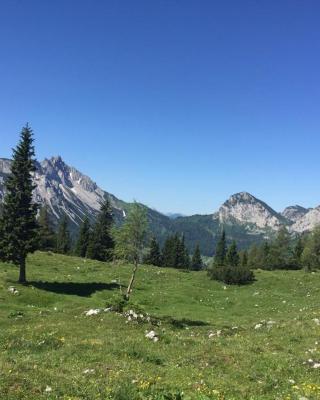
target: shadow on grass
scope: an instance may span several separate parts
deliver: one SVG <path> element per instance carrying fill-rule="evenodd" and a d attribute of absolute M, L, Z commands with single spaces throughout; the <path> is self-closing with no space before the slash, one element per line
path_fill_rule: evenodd
<path fill-rule="evenodd" d="M 38 289 L 60 294 L 75 295 L 84 297 L 88 297 L 95 292 L 105 290 L 112 290 L 119 289 L 120 285 L 116 283 L 107 283 L 93 282 L 89 283 L 61 282 L 52 282 L 36 281 L 27 282 L 28 284 Z"/>
<path fill-rule="evenodd" d="M 168 323 L 173 327 L 180 329 L 182 329 L 188 327 L 194 327 L 205 326 L 209 326 L 210 324 L 204 321 L 198 320 L 192 320 L 185 318 L 180 319 L 176 319 L 171 317 L 164 317 L 163 320 Z"/>

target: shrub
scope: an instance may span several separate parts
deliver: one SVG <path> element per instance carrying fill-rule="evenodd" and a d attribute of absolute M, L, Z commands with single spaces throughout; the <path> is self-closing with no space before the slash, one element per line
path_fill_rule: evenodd
<path fill-rule="evenodd" d="M 255 279 L 253 271 L 246 267 L 242 266 L 215 266 L 209 270 L 209 275 L 212 279 L 223 282 L 227 284 L 236 284 L 240 285 L 252 282 Z"/>
<path fill-rule="evenodd" d="M 111 307 L 112 311 L 118 312 L 122 313 L 127 304 L 127 300 L 125 298 L 122 294 L 115 294 L 117 295 L 113 295 L 109 301 L 106 303 L 107 307 Z"/>

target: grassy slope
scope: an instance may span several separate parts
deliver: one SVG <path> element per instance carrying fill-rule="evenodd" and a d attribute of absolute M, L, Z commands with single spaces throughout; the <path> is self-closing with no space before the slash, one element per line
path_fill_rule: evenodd
<path fill-rule="evenodd" d="M 225 288 L 221 284 L 209 281 L 205 273 L 190 273 L 152 267 L 140 267 L 132 299 L 151 314 L 159 317 L 170 316 L 178 320 L 184 319 L 191 320 L 182 328 L 166 322 L 154 329 L 160 334 L 160 342 L 154 343 L 145 338 L 145 331 L 151 329 L 151 325 L 127 323 L 124 317 L 113 313 L 104 313 L 86 318 L 82 312 L 91 308 L 101 307 L 119 290 L 111 281 L 117 279 L 126 284 L 131 269 L 127 266 L 117 266 L 70 257 L 37 253 L 28 259 L 29 280 L 34 281 L 33 286 L 25 287 L 14 284 L 18 272 L 13 267 L 0 263 L 0 399 L 108 399 L 134 399 L 134 393 L 121 397 L 116 388 L 126 388 L 123 392 L 130 392 L 130 386 L 145 394 L 163 389 L 168 392 L 181 391 L 195 399 L 299 399 L 302 395 L 310 399 L 320 399 L 320 371 L 302 363 L 310 358 L 320 361 L 320 328 L 312 319 L 320 317 L 320 274 L 307 274 L 301 271 L 256 272 L 257 281 L 250 286 Z M 265 324 L 259 329 L 253 329 L 261 320 L 276 322 L 269 329 Z M 20 292 L 17 296 L 9 293 L 7 287 L 15 285 Z M 209 338 L 209 332 L 222 331 L 221 335 Z M 61 282 L 49 285 L 41 284 L 41 281 Z M 52 388 L 52 392 L 44 392 L 47 385 Z M 94 369 L 89 373 L 83 373 L 87 369 Z"/>

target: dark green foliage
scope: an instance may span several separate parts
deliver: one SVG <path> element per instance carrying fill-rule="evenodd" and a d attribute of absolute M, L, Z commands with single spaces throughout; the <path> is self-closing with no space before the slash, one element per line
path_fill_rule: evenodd
<path fill-rule="evenodd" d="M 177 235 L 176 244 L 175 263 L 175 267 L 181 269 L 185 268 L 187 269 L 189 265 L 189 259 L 185 246 L 185 240 L 183 235 L 180 239 Z"/>
<path fill-rule="evenodd" d="M 19 282 L 26 283 L 26 271 L 25 262 L 27 254 L 36 250 L 38 243 L 38 229 L 36 217 L 38 206 L 32 200 L 32 194 L 35 187 L 32 182 L 32 174 L 35 170 L 34 150 L 33 141 L 33 133 L 28 125 L 22 129 L 19 143 L 13 151 L 13 160 L 11 168 L 11 173 L 5 182 L 6 192 L 4 200 L 1 221 L 1 233 L 0 238 L 1 258 L 16 265 L 20 266 Z"/>
<path fill-rule="evenodd" d="M 114 220 L 113 219 L 112 209 L 110 203 L 107 198 L 102 205 L 96 222 L 93 228 L 93 232 L 92 232 L 87 250 L 87 257 L 93 259 L 101 261 L 110 261 L 113 257 L 114 248 L 115 244 L 111 232 Z"/>
<path fill-rule="evenodd" d="M 289 233 L 285 227 L 282 227 L 273 241 L 265 241 L 260 246 L 254 245 L 250 248 L 248 255 L 248 266 L 251 268 L 258 268 L 270 270 L 279 269 L 297 269 L 301 268 L 301 259 L 303 248 L 303 244 L 302 239 L 299 238 L 294 245 Z"/>
<path fill-rule="evenodd" d="M 308 235 L 303 252 L 301 256 L 301 262 L 306 271 L 311 271 L 315 270 L 320 269 L 320 227 L 316 227 L 312 233 Z"/>
<path fill-rule="evenodd" d="M 229 247 L 227 251 L 225 261 L 226 265 L 231 266 L 238 266 L 240 262 L 240 258 L 238 253 L 237 246 L 235 241 L 233 241 Z"/>
<path fill-rule="evenodd" d="M 79 256 L 80 257 L 85 257 L 87 253 L 88 248 L 90 239 L 90 223 L 88 217 L 85 217 L 85 218 L 82 223 L 80 228 L 79 233 L 75 247 L 75 255 Z"/>
<path fill-rule="evenodd" d="M 240 259 L 240 265 L 244 267 L 247 267 L 248 265 L 248 251 L 246 250 L 244 250 L 239 253 Z"/>
<path fill-rule="evenodd" d="M 58 253 L 65 254 L 69 254 L 71 249 L 71 239 L 69 230 L 68 225 L 68 219 L 66 215 L 64 215 L 60 221 L 58 228 L 56 239 L 56 250 Z"/>
<path fill-rule="evenodd" d="M 203 261 L 202 261 L 200 249 L 199 244 L 197 244 L 194 251 L 192 258 L 191 265 L 191 269 L 194 270 L 198 271 L 203 269 Z"/>
<path fill-rule="evenodd" d="M 289 261 L 291 259 L 290 236 L 286 228 L 282 227 L 279 231 L 275 240 L 270 247 L 269 258 L 269 264 L 271 269 L 287 269 L 289 266 L 290 268 Z"/>
<path fill-rule="evenodd" d="M 156 266 L 161 266 L 162 264 L 162 256 L 161 254 L 159 245 L 155 237 L 154 236 L 151 240 L 150 244 L 150 248 L 148 253 L 144 261 L 145 261 L 146 264 L 148 264 Z"/>
<path fill-rule="evenodd" d="M 302 256 L 304 249 L 304 245 L 303 241 L 301 237 L 299 237 L 294 247 L 293 252 L 293 264 L 297 266 L 297 267 L 301 267 L 302 265 Z"/>
<path fill-rule="evenodd" d="M 211 279 L 223 282 L 227 284 L 239 284 L 239 285 L 248 283 L 254 281 L 254 275 L 252 271 L 248 268 L 247 264 L 246 255 L 242 258 L 243 265 L 239 265 L 240 263 L 240 257 L 237 249 L 237 245 L 235 241 L 232 242 L 227 251 L 226 250 L 226 236 L 224 230 L 217 245 L 216 256 L 214 262 L 213 267 L 208 270 L 208 273 Z"/>
<path fill-rule="evenodd" d="M 50 219 L 48 211 L 48 205 L 43 205 L 45 206 L 41 207 L 38 221 L 39 229 L 39 234 L 38 249 L 44 251 L 51 251 L 55 250 L 56 246 L 56 236 L 53 228 Z"/>
<path fill-rule="evenodd" d="M 162 255 L 163 253 L 163 266 L 168 267 L 183 269 L 188 269 L 190 266 L 190 260 L 189 255 L 187 249 L 185 245 L 184 236 L 180 237 L 176 234 L 168 237 L 167 238 L 164 245 Z"/>
<path fill-rule="evenodd" d="M 248 262 L 247 264 L 249 268 L 258 268 L 260 264 L 260 249 L 257 244 L 253 244 L 251 248 L 249 249 L 248 254 Z"/>
<path fill-rule="evenodd" d="M 225 230 L 222 230 L 221 236 L 217 243 L 214 258 L 214 265 L 218 265 L 220 266 L 225 265 L 227 248 L 226 247 L 226 239 Z"/>
<path fill-rule="evenodd" d="M 212 279 L 223 282 L 227 284 L 237 284 L 239 285 L 249 283 L 254 281 L 254 273 L 249 268 L 241 266 L 236 266 L 236 267 L 224 265 L 225 266 L 215 266 L 210 270 L 209 274 Z"/>
<path fill-rule="evenodd" d="M 162 253 L 163 255 L 163 266 L 168 267 L 175 267 L 176 257 L 176 250 L 177 242 L 176 244 L 177 236 L 175 235 L 173 236 L 168 236 L 166 240 L 165 241 Z"/>

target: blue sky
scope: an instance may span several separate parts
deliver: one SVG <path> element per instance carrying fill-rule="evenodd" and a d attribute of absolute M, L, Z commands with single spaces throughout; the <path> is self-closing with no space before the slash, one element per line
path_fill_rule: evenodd
<path fill-rule="evenodd" d="M 247 190 L 278 210 L 295 203 L 305 206 L 320 205 L 319 162 L 320 134 L 320 4 L 318 0 L 219 1 L 203 0 L 94 0 L 27 0 L 1 0 L 0 8 L 0 156 L 9 157 L 22 125 L 28 120 L 35 132 L 37 159 L 60 154 L 66 161 L 91 177 L 103 188 L 124 200 L 136 199 L 163 212 L 212 213 L 232 193 Z"/>

